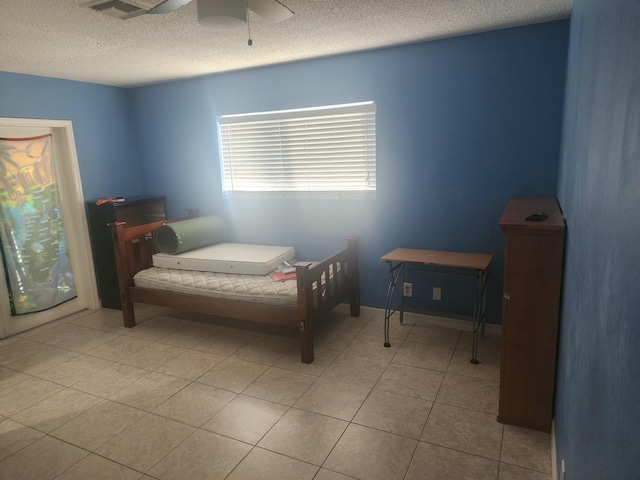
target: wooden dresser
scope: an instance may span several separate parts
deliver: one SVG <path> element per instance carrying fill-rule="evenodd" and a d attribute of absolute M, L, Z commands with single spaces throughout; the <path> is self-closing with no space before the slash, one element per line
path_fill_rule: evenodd
<path fill-rule="evenodd" d="M 553 411 L 558 323 L 559 319 L 563 264 L 565 231 L 565 222 L 556 198 L 514 198 L 509 201 L 498 224 L 505 234 L 505 251 L 502 332 L 502 343 L 499 410 L 498 421 L 544 431 L 550 432 Z M 528 216 L 543 213 L 549 217 L 541 221 L 526 220 Z"/>
<path fill-rule="evenodd" d="M 120 309 L 121 305 L 113 244 L 109 222 L 126 222 L 129 227 L 165 219 L 165 197 L 140 196 L 127 198 L 122 201 L 106 203 L 101 205 L 96 205 L 95 201 L 86 203 L 87 214 L 93 253 L 93 258 L 99 294 L 103 308 Z"/>

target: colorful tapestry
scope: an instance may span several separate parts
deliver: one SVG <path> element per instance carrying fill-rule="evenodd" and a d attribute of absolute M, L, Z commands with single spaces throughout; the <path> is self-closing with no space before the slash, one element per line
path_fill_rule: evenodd
<path fill-rule="evenodd" d="M 52 134 L 37 137 L 14 139 L 0 137 L 0 242 L 11 306 L 11 315 L 22 315 L 47 310 L 75 298 L 76 292 L 69 256 L 60 204 L 58 187 L 53 166 L 52 149 Z"/>

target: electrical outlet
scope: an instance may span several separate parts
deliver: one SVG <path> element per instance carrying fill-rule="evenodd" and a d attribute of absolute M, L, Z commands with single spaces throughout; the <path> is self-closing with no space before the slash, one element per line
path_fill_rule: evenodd
<path fill-rule="evenodd" d="M 433 287 L 433 300 L 440 301 L 441 299 L 441 288 L 439 287 Z"/>
<path fill-rule="evenodd" d="M 408 297 L 412 297 L 412 283 L 404 283 L 403 286 L 403 296 Z"/>
<path fill-rule="evenodd" d="M 560 471 L 559 480 L 565 480 L 565 473 L 566 475 L 565 466 L 565 462 L 563 458 L 561 461 L 561 466 Z"/>

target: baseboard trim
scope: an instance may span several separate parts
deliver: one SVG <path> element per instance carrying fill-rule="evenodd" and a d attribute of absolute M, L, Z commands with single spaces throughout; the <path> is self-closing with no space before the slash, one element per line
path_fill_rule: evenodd
<path fill-rule="evenodd" d="M 444 316 L 421 314 L 410 312 L 404 312 L 404 318 L 405 322 L 414 322 L 418 324 L 439 326 L 447 328 L 452 328 L 467 331 L 473 331 L 472 320 L 466 320 Z M 380 308 L 361 306 L 361 312 L 384 317 L 385 310 Z M 485 323 L 485 333 L 492 335 L 501 335 L 501 325 Z"/>

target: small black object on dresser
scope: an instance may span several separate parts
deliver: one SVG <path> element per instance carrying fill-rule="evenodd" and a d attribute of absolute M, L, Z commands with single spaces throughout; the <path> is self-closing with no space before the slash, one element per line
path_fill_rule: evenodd
<path fill-rule="evenodd" d="M 121 309 L 121 304 L 118 286 L 118 280 L 115 261 L 115 257 L 109 224 L 113 222 L 126 222 L 129 227 L 165 219 L 165 196 L 136 196 L 124 198 L 115 198 L 98 205 L 96 201 L 86 202 L 86 208 L 93 254 L 93 258 L 99 295 L 101 300 L 102 308 Z"/>

